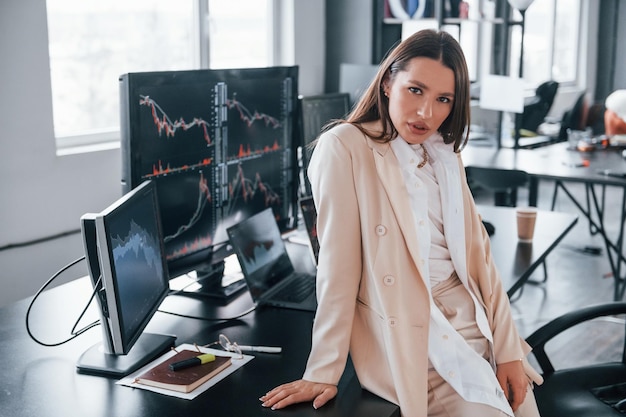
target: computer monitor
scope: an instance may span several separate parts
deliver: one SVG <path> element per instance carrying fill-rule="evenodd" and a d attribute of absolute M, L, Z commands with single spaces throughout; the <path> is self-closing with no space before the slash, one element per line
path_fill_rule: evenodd
<path fill-rule="evenodd" d="M 81 217 L 82 235 L 89 272 L 99 306 L 103 340 L 85 352 L 78 360 L 77 367 L 79 372 L 120 377 L 134 371 L 172 346 L 175 340 L 175 336 L 144 333 L 145 328 L 169 291 L 168 273 L 165 260 L 156 189 L 153 182 L 147 181 L 122 197 L 100 213 L 88 213 Z"/>
<path fill-rule="evenodd" d="M 199 278 L 210 277 L 199 291 L 214 295 L 232 291 L 223 287 L 222 273 L 223 261 L 232 251 L 228 245 L 227 227 L 271 206 L 283 233 L 297 226 L 297 201 L 298 183 L 296 149 L 300 139 L 297 127 L 298 67 L 279 67 L 155 72 L 123 74 L 120 78 L 122 162 L 122 186 L 126 192 L 148 178 L 157 184 L 168 268 L 172 278 L 195 270 Z M 245 288 L 243 281 L 238 281 L 238 288 Z"/>
<path fill-rule="evenodd" d="M 307 177 L 306 172 L 312 151 L 311 144 L 319 135 L 325 126 L 334 119 L 340 119 L 345 118 L 350 109 L 350 97 L 349 93 L 329 93 L 317 95 L 301 97 L 302 129 L 302 147 L 298 150 L 299 158 L 301 180 L 300 181 L 300 188 L 301 196 L 305 196 L 310 195 L 310 185 Z"/>

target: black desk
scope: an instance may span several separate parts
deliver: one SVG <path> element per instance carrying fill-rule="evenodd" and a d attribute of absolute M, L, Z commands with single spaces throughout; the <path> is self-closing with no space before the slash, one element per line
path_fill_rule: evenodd
<path fill-rule="evenodd" d="M 524 171 L 537 179 L 548 179 L 566 182 L 577 182 L 585 184 L 595 184 L 622 187 L 626 186 L 626 179 L 607 176 L 597 171 L 607 169 L 619 172 L 626 172 L 626 160 L 621 156 L 622 149 L 612 148 L 590 152 L 580 152 L 576 150 L 569 149 L 566 142 L 555 144 L 535 149 L 516 149 L 468 146 L 461 152 L 465 167 L 473 166 L 505 170 L 515 169 Z M 536 194 L 530 196 L 529 204 L 536 205 Z M 588 161 L 589 166 L 581 166 L 582 161 Z"/>
<path fill-rule="evenodd" d="M 275 386 L 301 377 L 310 348 L 313 314 L 309 313 L 266 308 L 230 323 L 186 319 L 158 312 L 148 327 L 148 331 L 178 335 L 177 344 L 188 342 L 207 343 L 216 340 L 219 333 L 225 333 L 231 340 L 244 344 L 282 346 L 282 354 L 256 354 L 254 359 L 192 401 L 162 395 L 144 390 L 115 385 L 116 379 L 80 374 L 75 371 L 75 363 L 82 352 L 100 340 L 100 328 L 92 329 L 65 345 L 53 348 L 39 346 L 28 337 L 24 323 L 27 305 L 27 300 L 0 309 L 0 368 L 2 372 L 2 388 L 0 392 L 0 414 L 4 416 L 65 416 L 137 417 L 180 416 L 240 417 L 255 416 L 399 416 L 399 408 L 361 389 L 352 369 L 348 369 L 341 381 L 337 398 L 316 412 L 310 404 L 300 404 L 281 411 L 273 411 L 261 407 L 259 397 Z M 37 301 L 31 316 L 35 334 L 46 342 L 53 342 L 65 338 L 90 294 L 89 282 L 85 277 L 45 292 Z M 251 301 L 246 291 L 228 306 L 212 308 L 208 303 L 181 296 L 169 296 L 161 307 L 166 310 L 210 317 L 220 314 L 231 316 L 246 309 Z M 96 317 L 92 313 L 86 323 Z"/>
<path fill-rule="evenodd" d="M 572 214 L 538 210 L 533 241 L 529 243 L 519 242 L 517 235 L 517 226 L 515 208 L 478 205 L 478 211 L 485 220 L 495 225 L 495 232 L 490 238 L 492 255 L 500 273 L 503 285 L 510 297 L 524 285 L 538 266 L 542 264 L 548 255 L 574 226 L 577 222 L 577 216 Z"/>
<path fill-rule="evenodd" d="M 399 416 L 399 408 L 361 389 L 350 364 L 339 384 L 338 397 L 317 411 L 309 404 L 300 404 L 281 411 L 271 411 L 260 406 L 259 396 L 279 384 L 300 378 L 305 366 L 311 342 L 312 313 L 266 308 L 231 322 L 214 322 L 185 318 L 158 312 L 148 326 L 147 331 L 177 335 L 177 344 L 194 342 L 205 344 L 214 341 L 221 332 L 240 344 L 282 346 L 282 354 L 257 354 L 254 359 L 192 401 L 184 400 L 115 384 L 116 379 L 78 374 L 75 369 L 76 361 L 85 350 L 100 340 L 100 328 L 92 329 L 69 343 L 53 348 L 39 346 L 28 337 L 24 323 L 28 299 L 0 309 L 0 369 L 4 370 L 0 402 L 2 415 L 18 417 L 23 416 L 89 416 L 116 417 L 133 416 L 213 416 L 217 417 L 262 416 Z M 524 284 L 532 272 L 576 222 L 576 216 L 550 212 L 540 212 L 533 244 L 518 244 L 513 209 L 482 206 L 478 210 L 497 228 L 491 240 L 494 257 L 510 295 Z M 81 278 L 45 292 L 37 301 L 31 314 L 32 331 L 44 342 L 55 342 L 66 337 L 89 296 L 91 290 L 88 278 Z M 233 317 L 249 308 L 252 302 L 247 292 L 243 292 L 229 304 L 209 303 L 206 299 L 172 295 L 164 301 L 160 310 L 200 317 Z M 295 262 L 305 267 L 312 265 L 308 247 L 288 244 Z M 79 328 L 97 317 L 94 306 Z"/>
<path fill-rule="evenodd" d="M 515 169 L 525 171 L 530 174 L 531 180 L 528 204 L 536 206 L 539 180 L 544 179 L 554 180 L 556 185 L 552 203 L 553 208 L 559 190 L 563 191 L 585 216 L 589 222 L 591 232 L 600 234 L 605 244 L 615 285 L 614 292 L 614 300 L 621 300 L 626 289 L 626 280 L 622 275 L 622 264 L 626 262 L 623 252 L 624 226 L 626 219 L 626 178 L 618 178 L 601 174 L 602 169 L 617 172 L 626 172 L 626 161 L 622 156 L 622 148 L 613 148 L 584 152 L 568 149 L 568 143 L 559 143 L 532 150 L 520 149 L 502 149 L 468 146 L 462 152 L 465 167 L 475 166 L 506 170 Z M 622 199 L 618 234 L 614 238 L 606 231 L 604 219 L 605 213 L 604 198 L 607 186 L 616 187 L 622 190 Z M 567 183 L 579 183 L 585 186 L 585 202 L 580 202 L 567 188 Z"/>

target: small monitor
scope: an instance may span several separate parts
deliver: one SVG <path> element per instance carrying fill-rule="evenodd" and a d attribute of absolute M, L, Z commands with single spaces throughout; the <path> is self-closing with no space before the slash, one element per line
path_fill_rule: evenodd
<path fill-rule="evenodd" d="M 311 96 L 303 96 L 301 99 L 302 129 L 303 145 L 298 151 L 300 170 L 300 193 L 305 196 L 310 195 L 310 186 L 306 172 L 312 152 L 311 143 L 317 138 L 328 123 L 336 119 L 344 119 L 350 110 L 350 97 L 349 93 L 328 93 Z"/>
<path fill-rule="evenodd" d="M 175 336 L 144 333 L 145 328 L 169 291 L 169 279 L 164 253 L 156 190 L 153 181 L 146 181 L 100 213 L 86 214 L 81 217 L 81 227 L 88 268 L 98 303 L 103 334 L 103 341 L 92 347 L 80 357 L 77 366 L 79 372 L 99 374 L 118 377 L 123 376 L 139 368 L 173 345 Z"/>
<path fill-rule="evenodd" d="M 350 108 L 350 98 L 349 93 L 328 93 L 319 95 L 307 96 L 302 96 L 302 113 L 303 135 L 305 145 L 311 142 L 318 137 L 325 125 L 335 119 L 340 119 L 345 118 Z"/>

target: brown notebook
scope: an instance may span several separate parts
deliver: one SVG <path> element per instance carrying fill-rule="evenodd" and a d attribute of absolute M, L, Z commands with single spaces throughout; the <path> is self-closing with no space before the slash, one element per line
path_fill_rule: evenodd
<path fill-rule="evenodd" d="M 205 382 L 226 368 L 231 365 L 231 357 L 225 356 L 216 356 L 214 361 L 201 365 L 191 367 L 176 371 L 170 370 L 169 365 L 172 363 L 188 359 L 200 355 L 199 351 L 185 350 L 181 350 L 177 354 L 144 373 L 136 378 L 135 382 L 142 384 L 165 389 L 188 393 L 192 391 Z"/>

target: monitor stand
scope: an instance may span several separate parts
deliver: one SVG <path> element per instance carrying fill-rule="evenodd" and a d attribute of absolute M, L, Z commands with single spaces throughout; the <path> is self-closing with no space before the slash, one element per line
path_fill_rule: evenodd
<path fill-rule="evenodd" d="M 121 378 L 131 373 L 140 368 L 167 351 L 173 346 L 176 339 L 176 336 L 147 333 L 143 333 L 135 343 L 128 354 L 122 355 L 107 353 L 102 342 L 96 344 L 83 353 L 78 360 L 77 365 L 77 369 L 79 373 L 92 374 L 102 376 Z"/>
<path fill-rule="evenodd" d="M 247 287 L 235 255 L 231 255 L 234 259 L 230 257 L 225 260 L 216 263 L 207 269 L 197 269 L 195 272 L 195 277 L 183 276 L 174 279 L 183 281 L 175 284 L 182 287 L 179 294 L 206 297 L 211 297 L 225 300 L 229 299 Z M 233 260 L 237 264 L 233 265 Z M 169 286 L 173 287 L 172 282 Z"/>

